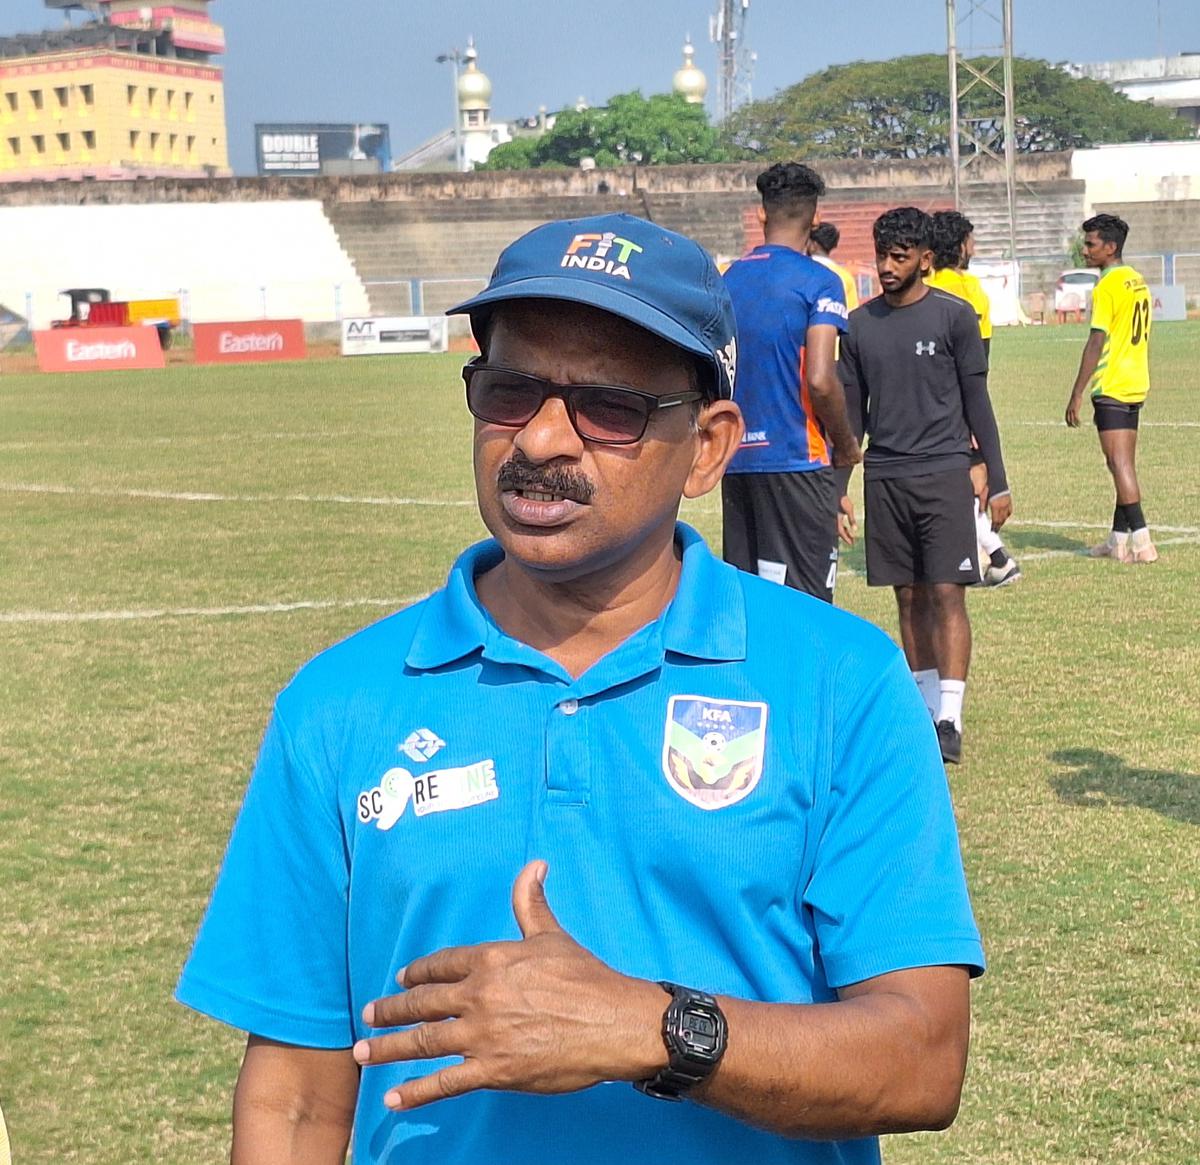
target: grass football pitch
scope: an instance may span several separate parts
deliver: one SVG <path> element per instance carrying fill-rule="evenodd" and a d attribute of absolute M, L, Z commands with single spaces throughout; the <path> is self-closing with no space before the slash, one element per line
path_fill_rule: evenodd
<path fill-rule="evenodd" d="M 170 992 L 204 906 L 274 694 L 303 660 L 356 628 L 438 586 L 458 550 L 481 534 L 470 478 L 469 429 L 455 357 L 413 357 L 85 377 L 0 375 L 0 1094 L 17 1162 L 208 1163 L 226 1158 L 231 1093 L 243 1038 L 174 1005 Z M 1086 329 L 1067 325 L 997 335 L 992 384 L 1017 505 L 1007 537 L 1025 572 L 1018 586 L 970 595 L 976 647 L 966 710 L 965 763 L 950 774 L 974 901 L 991 965 L 975 987 L 973 1048 L 962 1112 L 949 1133 L 888 1139 L 884 1154 L 891 1163 L 1180 1163 L 1200 1160 L 1200 463 L 1200 323 L 1159 325 L 1153 339 L 1154 386 L 1139 444 L 1145 505 L 1163 557 L 1151 568 L 1081 558 L 1106 530 L 1113 500 L 1093 429 L 1069 432 L 1060 421 Z M 860 545 L 847 556 L 838 602 L 895 633 L 891 594 L 865 588 Z M 683 516 L 718 542 L 718 501 L 687 503 Z"/>

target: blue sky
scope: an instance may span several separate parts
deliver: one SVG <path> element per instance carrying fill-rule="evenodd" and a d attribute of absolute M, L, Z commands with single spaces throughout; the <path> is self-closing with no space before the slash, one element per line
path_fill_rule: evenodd
<path fill-rule="evenodd" d="M 710 97 L 715 94 L 716 52 L 708 42 L 708 15 L 716 0 L 475 0 L 213 0 L 212 13 L 226 28 L 230 48 L 225 60 L 232 160 L 238 173 L 253 172 L 253 124 L 257 121 L 383 121 L 390 124 L 395 153 L 413 147 L 452 123 L 450 66 L 436 64 L 434 57 L 475 37 L 482 67 L 494 82 L 494 117 L 504 120 L 573 104 L 580 95 L 597 104 L 613 94 L 639 87 L 645 93 L 665 91 L 678 64 L 684 35 L 690 33 L 697 46 L 696 61 L 710 78 Z M 945 49 L 944 0 L 750 0 L 745 40 L 758 54 L 753 95 L 766 96 L 831 63 Z M 1014 0 L 1016 52 L 1054 60 L 1087 61 L 1157 55 L 1200 50 L 1200 1 L 1190 0 Z M 37 0 L 0 0 L 0 35 L 51 26 L 63 18 Z M 993 23 L 977 16 L 963 39 L 965 47 L 994 45 L 1000 33 Z"/>

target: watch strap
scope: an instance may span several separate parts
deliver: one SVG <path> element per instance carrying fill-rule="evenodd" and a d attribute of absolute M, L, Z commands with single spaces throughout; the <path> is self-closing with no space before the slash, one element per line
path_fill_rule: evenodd
<path fill-rule="evenodd" d="M 725 1048 L 727 1030 L 725 1018 L 715 998 L 709 994 L 661 980 L 659 984 L 672 998 L 664 1012 L 662 1027 L 663 1040 L 668 1052 L 669 1063 L 652 1077 L 634 1084 L 637 1089 L 652 1098 L 678 1102 L 710 1076 L 719 1063 Z M 701 1050 L 690 1046 L 681 1019 L 688 1010 L 701 1015 L 712 1034 L 704 1041 L 714 1046 Z"/>

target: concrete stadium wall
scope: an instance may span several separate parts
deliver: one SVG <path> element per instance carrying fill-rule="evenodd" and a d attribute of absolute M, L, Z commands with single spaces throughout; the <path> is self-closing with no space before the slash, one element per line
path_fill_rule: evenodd
<path fill-rule="evenodd" d="M 594 171 L 562 170 L 460 174 L 419 172 L 388 175 L 308 178 L 152 179 L 127 182 L 79 182 L 0 184 L 0 206 L 133 204 L 138 203 L 298 201 L 316 199 L 325 203 L 471 201 L 616 195 L 711 193 L 743 193 L 755 198 L 755 179 L 764 166 L 763 162 L 720 165 L 633 167 Z M 950 164 L 942 158 L 905 161 L 818 160 L 813 163 L 833 189 L 951 187 Z M 1070 153 L 1023 156 L 1019 163 L 1020 180 L 1029 183 L 1070 179 Z M 979 182 L 1001 181 L 1000 171 L 987 162 L 974 171 Z"/>

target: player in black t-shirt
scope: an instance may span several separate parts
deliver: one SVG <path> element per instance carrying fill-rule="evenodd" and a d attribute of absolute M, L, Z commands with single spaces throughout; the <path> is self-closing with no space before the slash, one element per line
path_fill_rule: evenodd
<path fill-rule="evenodd" d="M 839 369 L 846 392 L 849 417 L 860 441 L 864 431 L 871 437 L 864 458 L 868 585 L 891 585 L 896 593 L 904 651 L 935 721 L 944 759 L 955 764 L 961 759 L 963 698 L 971 651 L 971 634 L 964 589 L 979 579 L 973 490 L 969 470 L 972 433 L 987 466 L 991 492 L 988 505 L 993 526 L 999 529 L 1011 514 L 1011 499 L 1001 453 L 999 436 L 987 389 L 987 361 L 975 313 L 965 301 L 924 284 L 932 259 L 930 217 L 914 207 L 885 212 L 874 224 L 876 263 L 884 293 L 850 314 L 849 330 L 843 341 Z"/>

